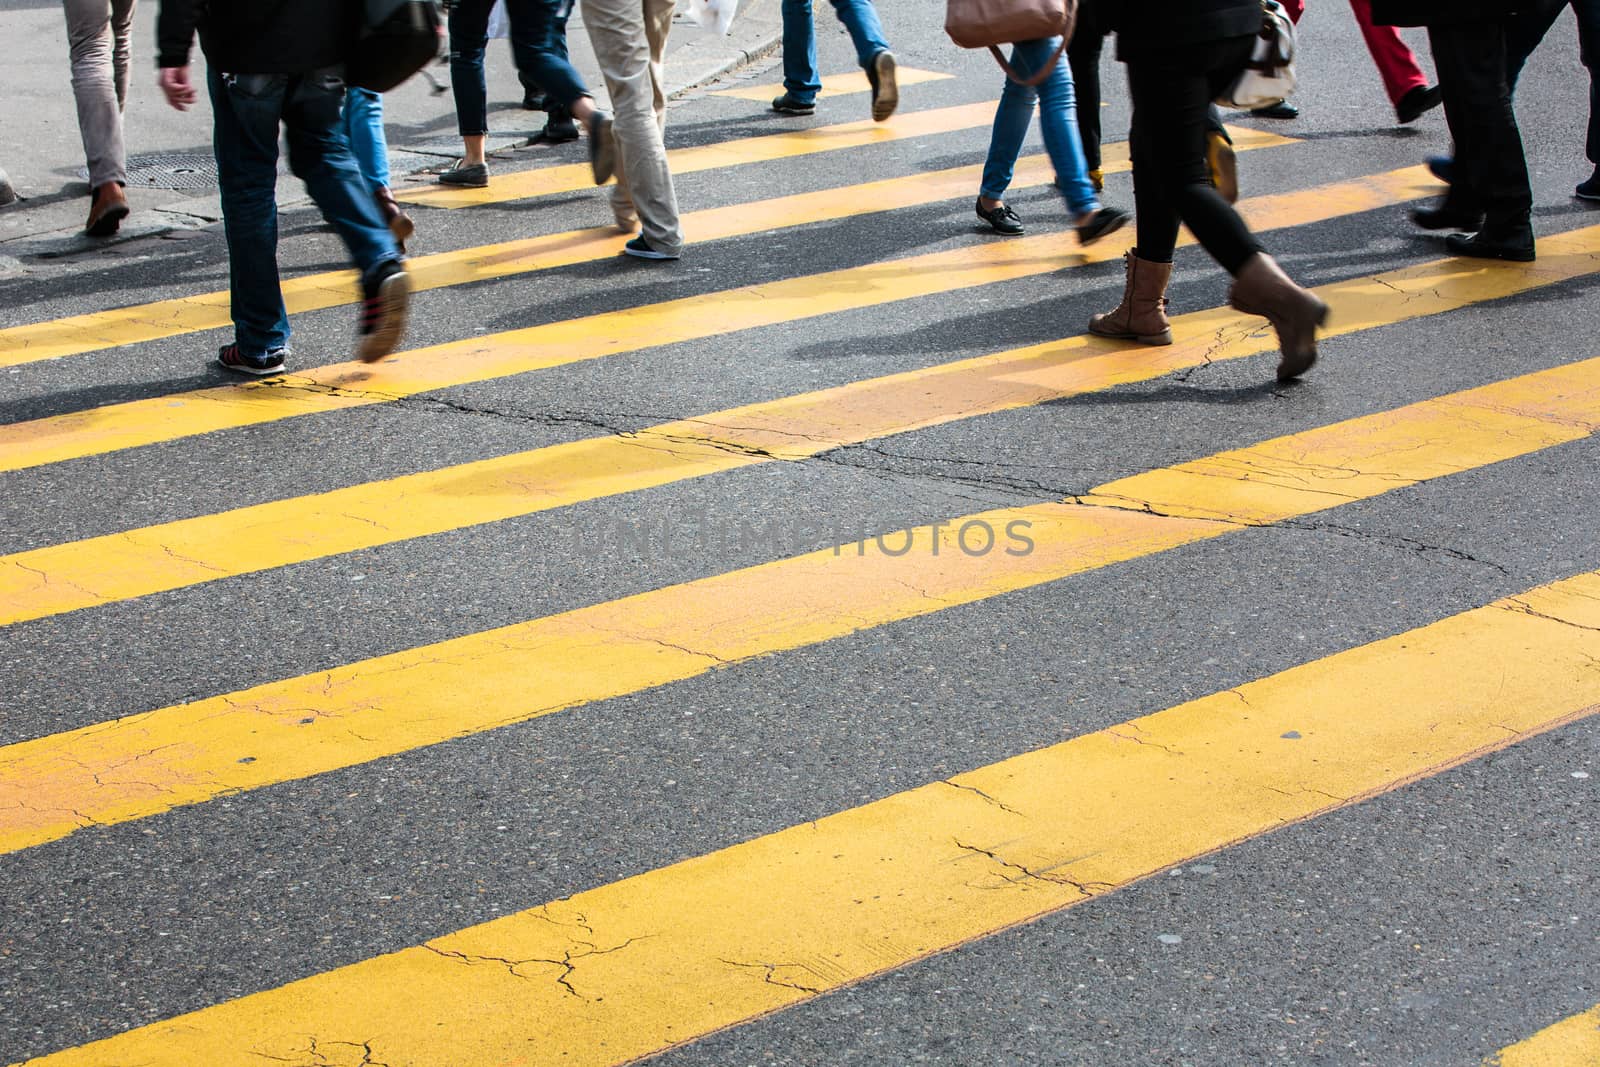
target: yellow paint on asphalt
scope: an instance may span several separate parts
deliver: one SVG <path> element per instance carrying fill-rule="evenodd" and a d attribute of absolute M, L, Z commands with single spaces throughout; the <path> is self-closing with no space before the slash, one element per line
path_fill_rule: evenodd
<path fill-rule="evenodd" d="M 900 531 L 857 545 L 839 546 L 194 702 L 142 713 L 0 748 L 0 852 L 14 851 L 66 836 L 87 825 L 119 823 L 279 782 L 295 780 L 702 674 L 715 668 L 818 643 L 1264 524 L 1279 522 L 1585 438 L 1600 424 L 1600 359 L 1592 359 L 1111 482 L 1080 498 L 956 517 L 938 527 Z"/>
<path fill-rule="evenodd" d="M 925 137 L 991 125 L 998 102 L 989 101 L 944 108 L 898 113 L 888 122 L 880 123 L 867 119 L 846 123 L 731 140 L 697 147 L 672 149 L 668 153 L 669 166 L 674 175 L 760 163 Z M 397 199 L 423 206 L 451 209 L 486 205 L 595 188 L 590 166 L 586 161 L 492 175 L 486 188 L 453 187 L 435 184 L 395 192 Z"/>
<path fill-rule="evenodd" d="M 846 445 L 1159 377 L 1188 367 L 1275 351 L 1275 336 L 1225 307 L 1173 318 L 1175 345 L 1154 350 L 1083 336 L 753 404 L 615 436 L 593 438 L 504 456 L 0 557 L 0 625 L 491 522 L 767 462 L 803 459 Z M 1331 336 L 1443 313 L 1526 289 L 1527 280 L 1517 268 L 1482 276 L 1453 259 L 1328 285 L 1319 294 L 1342 312 L 1327 332 Z"/>
<path fill-rule="evenodd" d="M 1597 1067 L 1600 1063 L 1600 1004 L 1590 1009 L 1557 1023 L 1516 1044 L 1508 1047 L 1483 1061 L 1483 1067 Z"/>
<path fill-rule="evenodd" d="M 821 78 L 819 98 L 866 93 L 871 87 L 864 71 L 856 70 Z M 786 90 L 784 84 L 779 82 L 714 91 L 708 95 L 768 103 Z M 900 88 L 954 78 L 953 74 L 900 66 L 896 67 L 896 83 Z"/>
<path fill-rule="evenodd" d="M 1590 573 L 1106 729 L 345 967 L 28 1062 L 28 1067 L 171 1066 L 266 1062 L 381 1063 L 396 1067 L 608 1067 L 660 1051 L 1088 900 L 1199 857 L 1422 779 L 1600 711 L 1600 574 Z M 1511 1066 L 1593 1064 L 1592 1058 L 1505 1061 Z"/>
<path fill-rule="evenodd" d="M 711 241 L 919 206 L 975 195 L 982 169 L 975 165 L 687 213 L 682 220 L 685 230 L 697 241 Z M 9 367 L 229 326 L 229 292 L 221 291 L 68 317 L 0 330 L 0 367 Z M 614 228 L 604 227 L 522 239 L 408 259 L 414 291 L 434 290 L 617 257 L 620 239 Z M 338 271 L 287 279 L 282 285 L 286 309 L 293 314 L 358 303 L 360 298 L 354 271 Z M 1012 189 L 1050 185 L 1055 178 L 1045 155 L 1021 158 Z M 1273 147 L 1294 142 L 1243 128 L 1233 130 L 1237 152 Z M 1128 170 L 1126 143 L 1106 145 L 1106 172 L 1113 173 Z"/>
<path fill-rule="evenodd" d="M 380 364 L 338 363 L 278 377 L 127 402 L 0 427 L 0 471 L 10 471 L 303 415 L 382 403 L 436 390 L 589 360 L 1031 276 L 1121 257 L 1123 242 L 1104 241 L 1082 250 L 1058 233 L 981 244 L 695 296 L 447 343 L 399 354 Z M 1419 167 L 1251 200 L 1241 205 L 1257 232 L 1306 225 L 1425 196 L 1438 189 Z M 1584 242 L 1583 236 L 1564 235 L 1541 240 L 1541 261 L 1522 270 L 1531 287 L 1548 278 L 1573 276 L 1579 264 L 1565 251 Z M 1596 246 L 1600 241 L 1591 231 L 1577 231 Z M 1495 264 L 1472 269 L 1495 274 Z"/>

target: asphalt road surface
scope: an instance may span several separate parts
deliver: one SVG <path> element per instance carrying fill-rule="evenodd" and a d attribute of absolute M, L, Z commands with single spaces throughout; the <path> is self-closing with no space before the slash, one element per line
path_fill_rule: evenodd
<path fill-rule="evenodd" d="M 581 182 L 584 147 L 506 157 L 478 202 L 450 205 L 414 182 L 418 292 L 405 351 L 372 369 L 348 364 L 356 309 L 342 249 L 312 211 L 286 214 L 281 250 L 296 339 L 287 377 L 243 384 L 206 364 L 227 334 L 225 250 L 218 227 L 25 266 L 0 285 L 0 1062 L 48 1065 L 315 1065 L 708 1064 L 1444 1065 L 1600 1064 L 1600 444 L 1599 216 L 1577 199 L 1589 94 L 1569 13 L 1528 68 L 1518 102 L 1535 188 L 1540 260 L 1527 266 L 1453 261 L 1406 214 L 1438 189 L 1417 164 L 1450 146 L 1441 112 L 1399 129 L 1345 4 L 1315 4 L 1304 26 L 1298 121 L 1237 120 L 1244 205 L 1268 248 L 1334 306 L 1322 360 L 1302 384 L 1276 386 L 1271 331 L 1226 307 L 1227 279 L 1197 248 L 1180 249 L 1171 296 L 1179 343 L 1156 350 L 1085 340 L 1087 316 L 1117 302 L 1131 230 L 1081 251 L 1042 161 L 1025 162 L 1013 192 L 1026 237 L 987 234 L 971 210 L 1001 76 L 988 57 L 951 48 L 932 0 L 895 0 L 882 13 L 907 78 L 900 115 L 874 129 L 863 91 L 825 94 L 814 118 L 779 117 L 742 92 L 780 80 L 774 57 L 673 105 L 668 132 L 691 246 L 676 264 L 625 260 L 603 196 Z M 1108 202 L 1131 208 L 1122 71 L 1107 57 Z M 847 74 L 854 55 L 824 7 L 823 70 Z"/>

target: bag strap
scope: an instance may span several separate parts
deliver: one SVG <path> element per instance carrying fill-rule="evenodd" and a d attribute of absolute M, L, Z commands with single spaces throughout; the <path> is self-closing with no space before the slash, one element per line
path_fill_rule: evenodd
<path fill-rule="evenodd" d="M 988 48 L 1011 81 L 1026 87 L 1036 87 L 1049 77 L 1068 47 L 1070 35 L 1063 35 L 1061 44 L 1043 67 L 1031 77 L 1026 79 L 1021 78 L 1007 61 L 999 48 L 993 44 Z"/>

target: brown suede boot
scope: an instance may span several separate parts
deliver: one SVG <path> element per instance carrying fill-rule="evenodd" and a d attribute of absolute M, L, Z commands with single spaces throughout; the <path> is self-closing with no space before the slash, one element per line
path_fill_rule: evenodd
<path fill-rule="evenodd" d="M 1090 332 L 1103 337 L 1136 340 L 1146 345 L 1161 346 L 1173 344 L 1173 339 L 1166 313 L 1167 302 L 1165 294 L 1172 272 L 1172 264 L 1147 261 L 1138 257 L 1136 248 L 1125 254 L 1126 281 L 1122 301 L 1111 313 L 1094 315 L 1089 324 Z"/>
<path fill-rule="evenodd" d="M 414 235 L 415 227 L 411 218 L 404 213 L 388 187 L 379 186 L 374 195 L 383 218 L 392 233 L 402 252 L 406 252 L 406 243 Z"/>
<path fill-rule="evenodd" d="M 1328 320 L 1329 308 L 1319 297 L 1293 282 L 1270 256 L 1259 252 L 1248 260 L 1235 278 L 1230 294 L 1230 305 L 1243 313 L 1267 317 L 1277 333 L 1282 357 L 1277 372 L 1278 381 L 1289 381 L 1308 371 L 1316 360 L 1316 330 Z"/>
<path fill-rule="evenodd" d="M 107 237 L 116 233 L 122 220 L 128 216 L 130 210 L 122 184 L 112 181 L 94 189 L 90 214 L 85 229 L 86 234 L 95 237 Z"/>

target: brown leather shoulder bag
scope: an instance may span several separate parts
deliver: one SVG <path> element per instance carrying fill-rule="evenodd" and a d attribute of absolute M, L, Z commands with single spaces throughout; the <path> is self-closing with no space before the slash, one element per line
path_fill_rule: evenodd
<path fill-rule="evenodd" d="M 946 32 L 957 45 L 966 48 L 988 48 L 1012 80 L 1026 86 L 1037 86 L 1050 75 L 1070 41 L 1076 20 L 1077 0 L 947 0 Z M 1025 79 L 1017 75 L 1000 50 L 999 45 L 1055 37 L 1061 37 L 1061 44 L 1056 53 L 1038 72 Z"/>

